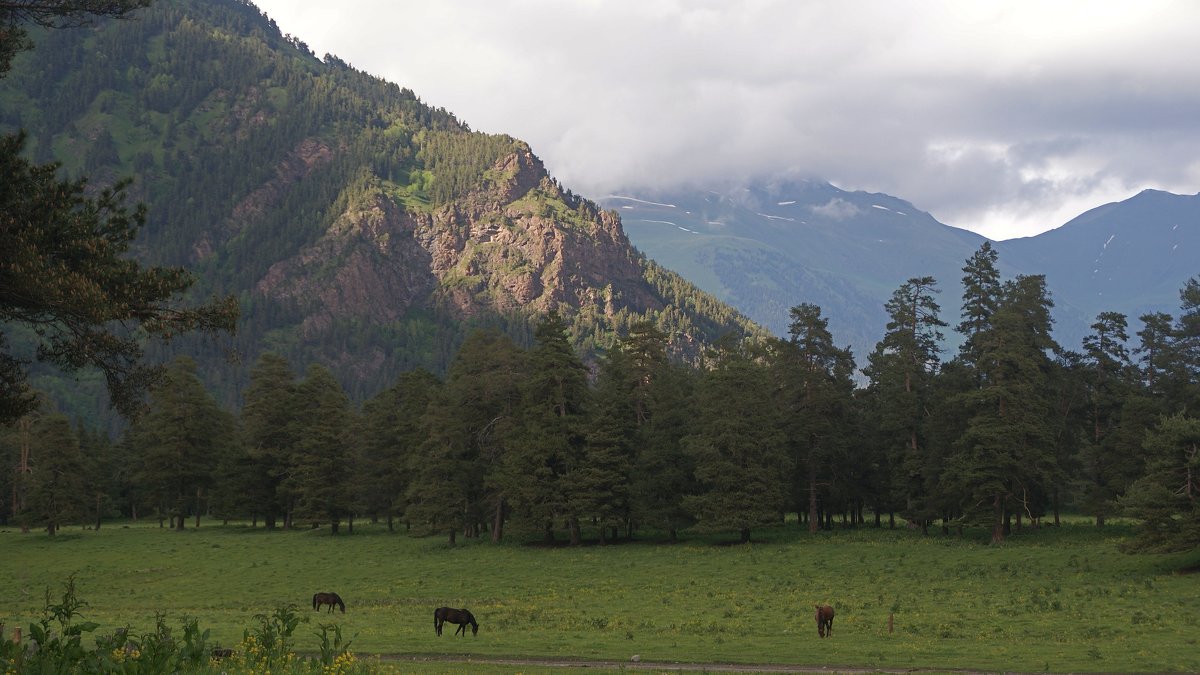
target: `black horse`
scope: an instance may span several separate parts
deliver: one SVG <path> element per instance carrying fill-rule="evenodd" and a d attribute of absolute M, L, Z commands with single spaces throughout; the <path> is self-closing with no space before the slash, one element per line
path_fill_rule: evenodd
<path fill-rule="evenodd" d="M 823 638 L 832 635 L 832 624 L 834 616 L 834 609 L 829 605 L 815 605 L 816 610 L 815 617 L 817 623 L 819 636 Z"/>
<path fill-rule="evenodd" d="M 457 609 L 446 607 L 440 607 L 435 610 L 434 615 L 434 623 L 436 634 L 440 636 L 442 633 L 443 624 L 447 622 L 458 624 L 458 628 L 455 632 L 456 636 L 460 630 L 465 637 L 466 631 L 466 627 L 469 623 L 472 629 L 473 635 L 477 635 L 478 631 L 478 623 L 471 613 L 465 609 Z"/>
<path fill-rule="evenodd" d="M 339 607 L 343 614 L 345 611 L 345 604 L 337 593 L 329 592 L 321 592 L 315 594 L 312 601 L 314 610 L 318 610 L 323 605 L 329 605 L 329 610 L 331 613 L 335 605 Z"/>

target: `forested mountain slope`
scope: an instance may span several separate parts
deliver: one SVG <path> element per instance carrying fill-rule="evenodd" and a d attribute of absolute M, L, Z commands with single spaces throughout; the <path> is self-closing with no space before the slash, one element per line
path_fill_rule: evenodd
<path fill-rule="evenodd" d="M 188 342 L 181 347 L 207 359 L 206 376 L 234 400 L 248 367 L 264 349 L 281 353 L 297 366 L 317 360 L 332 367 L 350 393 L 362 397 L 391 383 L 400 372 L 419 366 L 441 371 L 471 326 L 490 325 L 527 340 L 533 315 L 556 309 L 568 317 L 579 346 L 593 350 L 635 320 L 652 316 L 672 337 L 676 352 L 690 357 L 724 332 L 760 330 L 724 305 L 646 259 L 629 245 L 618 218 L 559 186 L 526 144 L 514 138 L 475 133 L 447 111 L 424 104 L 413 92 L 356 70 L 332 55 L 319 60 L 300 39 L 286 36 L 252 4 L 239 0 L 158 2 L 131 20 L 100 23 L 92 28 L 36 33 L 36 48 L 20 56 L 9 76 L 0 82 L 0 131 L 26 130 L 28 152 L 38 161 L 61 161 L 65 171 L 102 186 L 124 176 L 134 176 L 134 196 L 150 207 L 138 254 L 150 263 L 188 266 L 198 274 L 197 292 L 235 292 L 244 314 L 235 345 L 241 364 L 227 364 L 219 346 Z M 41 377 L 34 382 L 66 399 L 92 391 Z"/>

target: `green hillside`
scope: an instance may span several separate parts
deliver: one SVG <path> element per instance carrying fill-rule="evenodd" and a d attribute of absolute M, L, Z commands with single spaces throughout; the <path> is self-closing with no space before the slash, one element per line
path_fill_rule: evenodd
<path fill-rule="evenodd" d="M 555 308 L 570 317 L 578 347 L 597 351 L 634 321 L 650 317 L 676 336 L 677 355 L 687 358 L 724 332 L 758 330 L 726 306 L 648 261 L 630 247 L 617 218 L 558 185 L 524 143 L 511 137 L 475 133 L 450 113 L 422 102 L 414 92 L 357 70 L 334 56 L 319 58 L 299 39 L 285 35 L 252 4 L 239 0 L 158 2 L 131 18 L 73 30 L 34 31 L 35 49 L 22 53 L 0 85 L 0 131 L 26 130 L 28 155 L 40 162 L 59 161 L 65 174 L 87 176 L 94 186 L 133 176 L 133 197 L 149 206 L 149 219 L 138 243 L 138 256 L 149 263 L 186 266 L 198 273 L 197 295 L 236 293 L 244 318 L 232 345 L 181 341 L 174 349 L 201 356 L 207 379 L 235 401 L 249 365 L 263 349 L 281 353 L 299 368 L 316 360 L 331 365 L 351 394 L 362 398 L 390 384 L 399 373 L 419 366 L 440 372 L 472 326 L 495 326 L 527 344 L 532 316 Z M 96 382 L 66 383 L 50 374 L 34 373 L 35 383 L 91 417 L 103 409 Z"/>

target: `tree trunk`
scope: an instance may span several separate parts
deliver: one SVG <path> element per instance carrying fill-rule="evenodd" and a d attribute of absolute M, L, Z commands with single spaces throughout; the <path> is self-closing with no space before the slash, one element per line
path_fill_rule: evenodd
<path fill-rule="evenodd" d="M 199 528 L 200 524 L 201 511 L 201 507 L 202 489 L 198 487 L 196 491 L 195 525 L 196 528 Z"/>
<path fill-rule="evenodd" d="M 491 535 L 491 541 L 498 544 L 502 539 L 503 535 L 505 503 L 503 497 L 497 500 L 493 516 L 493 523 Z"/>
<path fill-rule="evenodd" d="M 581 543 L 581 538 L 579 521 L 577 517 L 572 516 L 569 520 L 570 546 L 579 546 Z"/>
<path fill-rule="evenodd" d="M 1004 516 L 1001 494 L 995 494 L 993 501 L 993 523 L 991 537 L 991 543 L 996 544 L 1000 544 L 1004 542 Z"/>
<path fill-rule="evenodd" d="M 751 532 L 750 528 L 744 528 L 740 530 L 740 543 L 750 543 L 750 536 Z"/>
<path fill-rule="evenodd" d="M 818 519 L 817 514 L 818 508 L 815 477 L 810 467 L 809 478 L 808 524 L 808 529 L 810 533 L 816 533 L 818 526 Z"/>
<path fill-rule="evenodd" d="M 389 512 L 386 519 L 387 527 L 389 533 L 394 533 L 394 518 L 393 513 Z"/>
<path fill-rule="evenodd" d="M 96 513 L 95 530 L 99 531 L 101 524 L 101 519 L 102 495 L 98 493 L 96 496 Z"/>
<path fill-rule="evenodd" d="M 453 527 L 449 529 L 449 545 L 453 547 L 456 543 L 457 527 Z"/>

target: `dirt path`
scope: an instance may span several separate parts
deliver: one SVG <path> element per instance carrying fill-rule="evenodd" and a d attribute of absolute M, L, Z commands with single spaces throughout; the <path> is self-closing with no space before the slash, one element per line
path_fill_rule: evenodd
<path fill-rule="evenodd" d="M 822 673 L 827 674 L 866 675 L 874 673 L 903 674 L 912 673 L 952 673 L 956 675 L 995 675 L 995 671 L 982 671 L 923 668 L 878 668 L 847 666 L 825 666 L 778 664 L 683 663 L 673 662 L 594 660 L 561 658 L 480 658 L 430 654 L 426 655 L 380 655 L 380 660 L 386 662 L 413 662 L 459 664 L 483 664 L 496 666 L 605 669 L 620 671 L 640 670 L 660 672 L 753 673 Z M 1013 672 L 1004 675 L 1018 675 Z"/>

